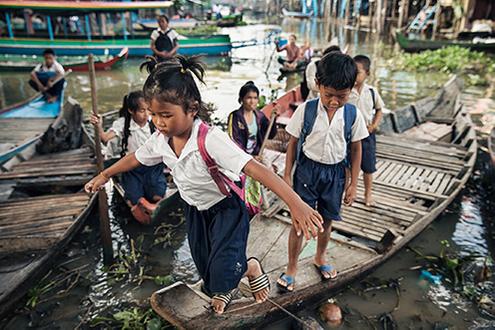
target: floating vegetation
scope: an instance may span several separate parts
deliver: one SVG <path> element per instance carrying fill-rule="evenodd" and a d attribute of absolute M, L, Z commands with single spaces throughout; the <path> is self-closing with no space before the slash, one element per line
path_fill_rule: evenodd
<path fill-rule="evenodd" d="M 469 84 L 474 85 L 488 85 L 492 76 L 495 71 L 495 59 L 485 53 L 481 52 L 472 51 L 466 48 L 455 46 L 451 46 L 435 50 L 429 50 L 418 53 L 401 53 L 400 56 L 396 56 L 391 59 L 391 67 L 396 70 L 401 70 L 422 72 L 435 71 L 439 71 L 451 74 L 463 74 Z"/>
<path fill-rule="evenodd" d="M 130 308 L 117 312 L 107 317 L 101 316 L 94 318 L 90 323 L 91 327 L 104 328 L 116 328 L 126 330 L 126 329 L 139 330 L 149 330 L 172 329 L 172 326 L 164 321 L 150 308 L 130 307 Z"/>

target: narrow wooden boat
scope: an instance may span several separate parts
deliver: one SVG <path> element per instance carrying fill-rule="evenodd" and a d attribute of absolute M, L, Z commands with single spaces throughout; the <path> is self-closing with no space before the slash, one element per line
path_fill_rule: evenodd
<path fill-rule="evenodd" d="M 0 71 L 29 72 L 33 70 L 34 68 L 42 59 L 37 57 L 35 58 L 27 58 L 14 55 L 3 55 L 0 59 Z M 117 56 L 100 59 L 95 60 L 95 70 L 103 71 L 103 70 L 107 71 L 122 65 L 128 55 L 128 49 L 124 48 Z M 68 58 L 61 57 L 57 60 L 63 65 L 65 70 L 71 69 L 70 70 L 78 72 L 88 72 L 88 67 L 87 60 L 79 59 L 75 61 Z"/>
<path fill-rule="evenodd" d="M 284 17 L 288 17 L 295 18 L 304 19 L 311 18 L 313 15 L 313 11 L 311 11 L 307 13 L 300 12 L 290 11 L 284 8 L 282 8 L 282 13 Z"/>
<path fill-rule="evenodd" d="M 90 196 L 80 191 L 86 179 L 81 178 L 95 175 L 96 167 L 92 149 L 83 146 L 74 150 L 41 155 L 36 155 L 29 160 L 14 166 L 11 170 L 0 174 L 0 184 L 13 183 L 16 189 L 26 194 L 48 184 L 58 192 L 20 198 L 9 198 L 0 202 L 0 316 L 4 315 L 12 309 L 15 303 L 25 295 L 32 286 L 36 285 L 38 279 L 46 273 L 57 256 L 82 227 L 96 201 L 96 195 Z"/>
<path fill-rule="evenodd" d="M 494 126 L 491 130 L 490 135 L 488 138 L 488 149 L 490 153 L 491 161 L 493 166 L 495 166 L 495 128 Z"/>
<path fill-rule="evenodd" d="M 198 284 L 194 285 L 178 282 L 154 293 L 151 298 L 151 305 L 158 314 L 178 328 L 185 329 L 252 328 L 269 322 L 284 315 L 278 306 L 282 306 L 292 312 L 297 312 L 301 302 L 313 302 L 320 301 L 344 288 L 350 283 L 368 273 L 403 247 L 432 222 L 453 200 L 470 177 L 476 158 L 476 136 L 469 114 L 459 102 L 460 83 L 454 78 L 443 87 L 436 97 L 423 99 L 396 112 L 397 116 L 389 115 L 394 119 L 386 119 L 381 129 L 382 134 L 377 139 L 378 170 L 375 175 L 374 194 L 377 206 L 367 207 L 361 197 L 365 188 L 359 183 L 357 200 L 352 207 L 343 207 L 343 221 L 333 224 L 334 229 L 328 251 L 328 260 L 340 273 L 335 281 L 323 282 L 312 263 L 315 251 L 315 240 L 305 241 L 299 260 L 299 269 L 296 281 L 296 290 L 292 293 L 280 294 L 276 289 L 276 280 L 286 268 L 288 237 L 291 225 L 289 213 L 284 203 L 277 198 L 271 198 L 270 207 L 251 221 L 247 255 L 258 257 L 271 278 L 270 300 L 260 304 L 255 303 L 249 292 L 245 278 L 240 285 L 241 293 L 222 316 L 215 315 L 207 308 L 211 300 L 202 293 Z M 278 107 L 280 113 L 279 124 L 283 125 L 301 100 L 299 91 L 293 90 L 263 110 L 268 113 L 270 108 Z M 283 172 L 285 131 L 279 131 L 279 141 L 264 155 L 266 160 L 278 164 Z M 422 135 L 418 138 L 408 131 L 412 128 L 420 129 L 424 125 L 442 132 L 439 139 Z"/>
<path fill-rule="evenodd" d="M 0 110 L 0 165 L 8 161 L 28 148 L 34 145 L 48 128 L 53 123 L 60 113 L 63 102 L 63 92 L 56 102 L 48 103 L 45 96 L 40 93 L 38 93 L 24 101 L 7 107 Z"/>
<path fill-rule="evenodd" d="M 435 40 L 423 39 L 414 39 L 410 38 L 401 31 L 397 31 L 395 36 L 397 41 L 401 48 L 407 52 L 418 52 L 426 50 L 434 50 L 449 46 L 457 46 L 470 49 L 476 51 L 495 53 L 495 39 L 493 38 L 488 39 L 480 38 L 474 38 L 470 40 L 447 40 L 439 39 Z"/>

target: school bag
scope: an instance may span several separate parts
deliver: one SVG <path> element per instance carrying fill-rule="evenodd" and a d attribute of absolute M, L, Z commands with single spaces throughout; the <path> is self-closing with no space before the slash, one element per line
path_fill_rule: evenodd
<path fill-rule="evenodd" d="M 208 125 L 202 122 L 199 127 L 198 140 L 198 148 L 203 161 L 207 164 L 208 171 L 222 194 L 231 198 L 231 194 L 227 187 L 228 187 L 244 201 L 248 212 L 251 216 L 257 214 L 260 210 L 260 206 L 262 201 L 260 197 L 262 192 L 252 191 L 255 189 L 255 185 L 249 184 L 249 180 L 253 180 L 250 178 L 245 176 L 241 176 L 241 184 L 242 188 L 240 187 L 224 174 L 220 171 L 216 162 L 210 155 L 206 149 L 206 137 L 210 128 Z M 257 189 L 260 189 L 259 184 Z"/>
<path fill-rule="evenodd" d="M 319 98 L 309 100 L 306 104 L 304 114 L 303 125 L 298 141 L 296 152 L 296 160 L 298 164 L 300 161 L 303 145 L 307 137 L 311 134 L 317 115 L 317 113 Z M 357 113 L 356 115 L 357 110 L 355 106 L 351 104 L 347 103 L 344 106 L 344 132 L 346 143 L 346 152 L 347 156 L 345 161 L 347 162 L 349 158 L 350 152 L 350 146 L 352 135 L 352 126 L 356 119 Z"/>

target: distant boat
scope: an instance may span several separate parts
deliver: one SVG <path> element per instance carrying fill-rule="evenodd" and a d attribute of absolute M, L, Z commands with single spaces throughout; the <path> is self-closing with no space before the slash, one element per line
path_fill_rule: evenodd
<path fill-rule="evenodd" d="M 117 56 L 124 47 L 129 48 L 128 56 L 140 56 L 151 55 L 149 34 L 133 31 L 132 26 L 134 22 L 127 22 L 124 13 L 135 13 L 142 9 L 163 9 L 172 6 L 172 1 L 141 1 L 127 2 L 103 1 L 99 2 L 91 1 L 78 2 L 70 1 L 18 1 L 0 0 L 0 9 L 5 15 L 7 33 L 0 38 L 0 54 L 35 55 L 41 55 L 45 48 L 52 48 L 60 56 L 86 56 L 91 53 L 96 56 Z M 206 35 L 204 36 L 179 37 L 180 47 L 178 53 L 184 55 L 226 55 L 231 51 L 232 46 L 229 35 Z M 28 9 L 39 15 L 47 22 L 45 26 L 29 32 L 27 28 L 23 30 L 15 30 L 12 21 L 12 17 L 23 11 Z M 110 14 L 112 18 L 105 24 L 93 24 L 89 14 Z M 72 21 L 72 17 L 76 17 L 77 21 Z M 67 27 L 70 22 L 72 30 Z"/>
<path fill-rule="evenodd" d="M 282 7 L 282 12 L 283 16 L 288 17 L 298 18 L 302 19 L 311 18 L 313 14 L 313 11 L 311 11 L 307 13 L 292 11 L 288 11 L 287 9 L 283 8 Z"/>
<path fill-rule="evenodd" d="M 443 39 L 432 40 L 426 39 L 418 39 L 410 37 L 401 31 L 396 31 L 396 40 L 402 49 L 408 52 L 418 52 L 426 50 L 434 50 L 449 46 L 457 46 L 470 49 L 476 51 L 495 53 L 495 38 L 491 37 L 491 38 L 474 37 L 470 39 L 447 40 Z"/>
<path fill-rule="evenodd" d="M 5 71 L 26 72 L 34 70 L 32 69 L 43 59 L 40 57 L 36 58 L 23 57 L 15 55 L 5 55 L 0 57 L 0 71 Z M 128 56 L 128 48 L 124 48 L 117 56 L 111 57 L 111 56 L 106 59 L 99 59 L 95 61 L 95 70 L 110 70 L 122 64 Z M 86 60 L 76 59 L 78 60 L 73 60 L 61 57 L 57 60 L 63 65 L 65 70 L 71 69 L 72 71 L 83 72 L 88 71 L 88 65 Z"/>

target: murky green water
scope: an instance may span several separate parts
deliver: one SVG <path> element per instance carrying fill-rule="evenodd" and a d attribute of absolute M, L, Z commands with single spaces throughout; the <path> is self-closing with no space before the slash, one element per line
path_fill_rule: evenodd
<path fill-rule="evenodd" d="M 26 307 L 27 299 L 19 303 L 17 311 L 0 323 L 0 328 L 17 329 L 28 327 L 54 329 L 122 326 L 111 316 L 120 311 L 131 311 L 136 306 L 145 312 L 148 308 L 147 300 L 151 293 L 172 279 L 194 282 L 198 279 L 188 248 L 180 209 L 172 213 L 166 223 L 152 228 L 140 226 L 132 220 L 127 209 L 109 188 L 114 249 L 120 253 L 116 264 L 109 271 L 103 267 L 97 225 L 97 216 L 93 215 L 84 229 L 58 258 L 52 271 L 31 292 L 30 297 L 39 298 L 35 307 Z M 400 328 L 474 328 L 478 325 L 495 326 L 495 322 L 477 308 L 477 303 L 455 292 L 446 281 L 437 286 L 419 281 L 419 270 L 415 267 L 426 265 L 412 251 L 404 249 L 368 277 L 369 282 L 376 283 L 393 279 L 400 281 L 400 305 L 392 314 Z M 466 188 L 447 211 L 409 245 L 428 254 L 439 254 L 441 240 L 449 240 L 452 251 L 461 254 L 477 254 L 494 257 L 494 187 L 487 183 L 493 183 L 484 155 L 480 154 L 477 171 Z M 296 33 L 300 41 L 311 40 L 313 47 L 324 48 L 333 37 L 337 37 L 341 46 L 347 46 L 351 54 L 365 53 L 373 58 L 372 81 L 378 85 L 388 108 L 393 109 L 435 92 L 448 78 L 444 73 L 415 74 L 393 71 L 389 60 L 396 50 L 374 36 L 355 31 L 348 31 L 320 22 L 282 21 L 282 30 L 287 33 Z M 238 89 L 247 80 L 253 80 L 267 97 L 274 89 L 279 95 L 300 83 L 297 75 L 277 82 L 279 72 L 272 46 L 257 46 L 233 50 L 232 58 L 219 58 L 207 59 L 209 70 L 202 90 L 205 101 L 215 103 L 218 108 L 216 115 L 219 119 L 225 119 L 228 113 L 238 107 L 237 98 Z M 343 328 L 380 328 L 379 316 L 393 310 L 397 301 L 394 289 L 375 290 L 363 293 L 361 284 L 356 284 L 336 297 L 337 301 L 344 309 L 346 321 Z M 99 108 L 101 112 L 117 109 L 124 94 L 141 87 L 146 76 L 138 70 L 139 60 L 128 60 L 122 69 L 97 74 Z M 6 104 L 17 102 L 32 94 L 25 74 L 0 74 L 3 99 Z M 78 100 L 87 112 L 90 108 L 89 81 L 86 74 L 72 73 L 68 79 L 69 86 L 65 94 Z M 225 29 L 236 40 L 262 39 L 273 26 L 259 24 L 239 28 Z M 484 89 L 471 89 L 466 98 L 472 101 L 486 96 Z M 128 320 L 151 317 L 142 313 L 116 314 L 116 316 Z M 468 274 L 475 273 L 485 258 L 477 258 Z M 305 306 L 301 313 L 315 316 L 315 306 Z M 292 322 L 288 319 L 270 328 L 288 328 Z M 40 290 L 50 284 L 49 290 Z"/>

